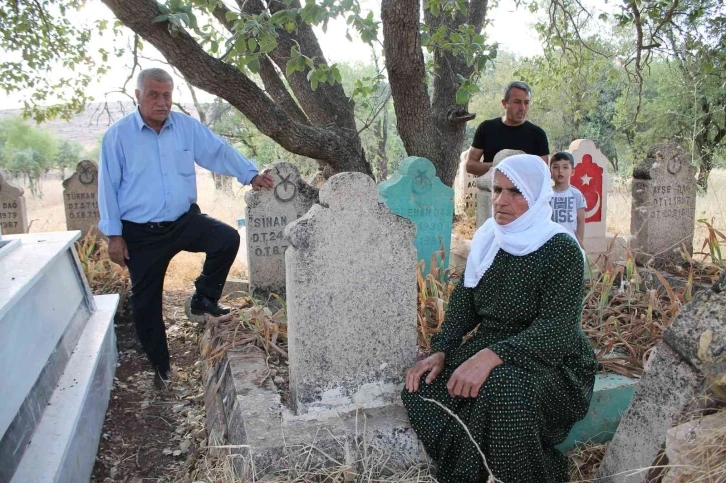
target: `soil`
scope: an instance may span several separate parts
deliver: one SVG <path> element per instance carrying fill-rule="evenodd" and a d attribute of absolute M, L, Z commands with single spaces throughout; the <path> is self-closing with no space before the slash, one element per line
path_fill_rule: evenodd
<path fill-rule="evenodd" d="M 139 483 L 153 481 L 160 483 L 185 481 L 191 482 L 199 452 L 205 441 L 203 394 L 200 371 L 195 363 L 198 359 L 197 341 L 202 329 L 187 320 L 183 310 L 184 302 L 192 292 L 165 292 L 163 310 L 174 374 L 170 387 L 161 391 L 153 386 L 153 374 L 138 340 L 127 309 L 119 311 L 115 320 L 119 360 L 91 481 L 104 483 L 119 482 Z"/>

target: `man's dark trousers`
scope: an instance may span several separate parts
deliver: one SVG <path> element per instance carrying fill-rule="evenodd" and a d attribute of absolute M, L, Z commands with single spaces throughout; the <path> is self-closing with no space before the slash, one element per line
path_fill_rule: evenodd
<path fill-rule="evenodd" d="M 225 281 L 239 248 L 240 240 L 238 232 L 228 225 L 201 213 L 197 205 L 193 204 L 189 211 L 173 222 L 153 223 L 134 223 L 123 220 L 123 238 L 127 245 L 129 258 L 126 262 L 130 273 L 132 285 L 131 305 L 133 319 L 138 337 L 154 369 L 165 375 L 170 369 L 170 359 L 162 313 L 162 296 L 165 274 L 170 260 L 181 251 L 202 252 L 207 254 L 201 275 L 194 281 L 197 293 L 216 300 L 220 298 Z"/>

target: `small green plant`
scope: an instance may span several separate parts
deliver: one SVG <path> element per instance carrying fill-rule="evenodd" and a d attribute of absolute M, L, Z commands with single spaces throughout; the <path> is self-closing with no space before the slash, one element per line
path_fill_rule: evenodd
<path fill-rule="evenodd" d="M 445 312 L 456 281 L 461 275 L 452 269 L 444 269 L 445 249 L 441 243 L 440 250 L 434 253 L 431 260 L 429 274 L 423 275 L 425 263 L 421 260 L 417 265 L 418 295 L 417 305 L 418 309 L 418 324 L 419 346 L 426 353 L 430 352 L 430 340 L 433 335 L 439 332 L 444 320 Z"/>
<path fill-rule="evenodd" d="M 699 219 L 697 221 L 705 226 L 708 231 L 708 235 L 705 240 L 701 249 L 703 253 L 702 254 L 710 256 L 711 263 L 721 268 L 721 269 L 726 268 L 722 254 L 721 245 L 726 242 L 726 236 L 720 231 L 713 226 L 713 218 L 710 223 L 707 219 Z M 708 247 L 708 253 L 703 252 L 703 250 Z"/>

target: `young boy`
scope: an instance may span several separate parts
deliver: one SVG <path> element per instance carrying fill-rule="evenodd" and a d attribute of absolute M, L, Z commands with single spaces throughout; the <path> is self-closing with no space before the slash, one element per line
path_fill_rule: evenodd
<path fill-rule="evenodd" d="M 553 188 L 554 196 L 550 203 L 553 211 L 552 221 L 560 224 L 576 236 L 579 243 L 583 247 L 586 202 L 582 193 L 576 188 L 570 185 L 570 179 L 574 172 L 574 160 L 571 154 L 564 152 L 557 152 L 550 158 L 550 171 L 554 184 Z"/>

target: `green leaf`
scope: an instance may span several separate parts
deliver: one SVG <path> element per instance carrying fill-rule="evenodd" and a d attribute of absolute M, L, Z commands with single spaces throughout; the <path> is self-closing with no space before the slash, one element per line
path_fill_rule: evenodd
<path fill-rule="evenodd" d="M 152 20 L 153 23 L 157 23 L 166 21 L 169 19 L 169 15 L 167 14 L 163 14 L 156 17 Z"/>
<path fill-rule="evenodd" d="M 311 87 L 314 92 L 316 90 L 318 86 L 318 82 L 317 78 L 313 78 L 311 82 Z"/>
<path fill-rule="evenodd" d="M 331 66 L 331 73 L 333 77 L 334 80 L 339 83 L 342 83 L 342 79 L 341 75 L 337 66 L 333 66 L 332 68 Z"/>
<path fill-rule="evenodd" d="M 466 104 L 470 98 L 470 94 L 467 89 L 461 87 L 457 90 L 456 95 L 456 103 L 460 105 Z"/>
<path fill-rule="evenodd" d="M 241 54 L 246 52 L 247 47 L 247 43 L 245 38 L 240 35 L 237 38 L 234 45 L 235 45 L 235 50 L 239 53 Z"/>
<path fill-rule="evenodd" d="M 258 45 L 257 41 L 253 38 L 249 38 L 247 42 L 248 44 L 248 48 L 250 53 L 253 53 L 256 49 Z"/>
<path fill-rule="evenodd" d="M 275 12 L 270 18 L 271 23 L 276 24 L 274 25 L 280 24 L 284 21 L 287 20 L 288 11 L 284 10 L 280 10 L 282 11 Z"/>
<path fill-rule="evenodd" d="M 285 74 L 286 78 L 289 78 L 297 71 L 296 66 L 296 62 L 292 59 L 291 59 L 287 61 Z"/>
<path fill-rule="evenodd" d="M 256 57 L 247 63 L 247 66 L 251 72 L 255 73 L 259 73 L 260 69 L 260 63 L 259 58 Z"/>

